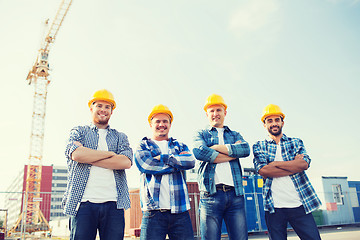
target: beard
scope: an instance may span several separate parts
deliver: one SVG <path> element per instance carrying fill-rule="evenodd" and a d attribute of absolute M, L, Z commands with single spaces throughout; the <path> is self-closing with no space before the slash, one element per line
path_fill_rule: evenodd
<path fill-rule="evenodd" d="M 96 121 L 94 122 L 100 125 L 107 125 L 109 121 L 109 118 L 102 120 L 98 118 L 97 118 L 93 121 Z"/>
<path fill-rule="evenodd" d="M 268 130 L 269 133 L 274 136 L 279 136 L 282 132 L 282 127 L 277 127 L 279 126 L 276 127 L 272 126 L 274 127 L 270 127 Z M 275 132 L 271 129 L 276 128 L 279 130 Z"/>

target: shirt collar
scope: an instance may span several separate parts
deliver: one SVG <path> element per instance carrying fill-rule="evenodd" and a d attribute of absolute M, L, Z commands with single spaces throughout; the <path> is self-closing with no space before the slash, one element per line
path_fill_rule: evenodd
<path fill-rule="evenodd" d="M 287 141 L 288 139 L 288 137 L 284 134 L 283 133 L 281 140 L 280 138 L 280 142 L 283 141 Z M 267 142 L 272 143 L 276 143 L 274 139 L 273 141 L 272 137 L 271 139 L 269 135 L 266 140 Z"/>
<path fill-rule="evenodd" d="M 90 129 L 95 130 L 97 132 L 98 131 L 98 127 L 93 123 L 91 121 L 90 125 Z M 110 125 L 109 124 L 106 128 L 108 131 L 110 129 Z"/>
<path fill-rule="evenodd" d="M 175 141 L 176 139 L 172 137 L 169 137 L 167 141 L 170 143 Z M 152 140 L 152 139 L 148 137 L 145 137 L 141 140 L 145 140 L 154 142 L 154 140 Z"/>
<path fill-rule="evenodd" d="M 210 125 L 208 125 L 207 130 L 211 131 L 216 130 L 217 132 L 216 128 Z M 222 127 L 224 128 L 224 132 L 227 131 L 231 131 L 229 127 L 227 126 Z"/>

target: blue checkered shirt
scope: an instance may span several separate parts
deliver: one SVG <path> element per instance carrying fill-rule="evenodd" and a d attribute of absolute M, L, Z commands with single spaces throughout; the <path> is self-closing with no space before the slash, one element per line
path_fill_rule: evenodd
<path fill-rule="evenodd" d="M 158 145 L 153 141 L 145 137 L 140 143 L 135 153 L 135 162 L 141 174 L 141 184 L 140 188 L 141 200 L 141 206 L 143 211 L 155 210 L 159 209 L 159 201 L 161 181 L 164 174 L 169 174 L 170 202 L 170 207 L 171 213 L 179 213 L 184 212 L 190 209 L 190 205 L 186 182 L 185 170 L 193 168 L 195 164 L 195 159 L 192 154 L 178 154 L 185 151 L 190 152 L 188 148 L 185 144 L 179 142 L 175 139 L 169 138 L 168 142 L 169 154 L 162 154 Z M 159 156 L 160 154 L 160 160 L 154 159 L 154 157 Z"/>
<path fill-rule="evenodd" d="M 94 124 L 84 126 L 78 126 L 72 129 L 66 147 L 65 153 L 67 160 L 68 171 L 67 188 L 63 200 L 64 213 L 72 216 L 76 215 L 79 206 L 89 177 L 91 165 L 89 164 L 77 162 L 71 159 L 72 153 L 79 147 L 73 143 L 76 141 L 80 142 L 85 147 L 96 150 L 98 146 L 98 140 L 99 138 L 98 129 Z M 106 141 L 108 146 L 108 150 L 118 154 L 124 155 L 132 161 L 133 154 L 129 144 L 127 136 L 123 133 L 109 127 L 107 127 L 108 133 L 106 137 Z M 130 202 L 128 189 L 125 170 L 113 170 L 117 189 L 117 209 L 126 209 L 130 208 Z"/>
<path fill-rule="evenodd" d="M 303 171 L 289 176 L 292 180 L 299 195 L 302 203 L 307 214 L 319 208 L 321 203 L 304 170 Z M 276 150 L 277 146 L 275 141 L 271 139 L 271 140 L 258 141 L 253 147 L 254 160 L 253 160 L 256 171 L 259 171 L 261 168 L 274 161 L 275 159 Z M 294 160 L 295 156 L 299 154 L 304 154 L 304 160 L 310 165 L 311 160 L 307 154 L 302 140 L 298 138 L 289 138 L 284 133 L 280 140 L 280 144 L 282 156 L 284 161 L 289 161 Z M 273 178 L 266 178 L 264 183 L 263 192 L 264 208 L 271 213 L 275 212 L 273 200 L 271 192 L 271 186 Z"/>
<path fill-rule="evenodd" d="M 195 158 L 201 162 L 198 171 L 198 178 L 199 190 L 212 194 L 216 193 L 215 178 L 215 169 L 217 164 L 213 162 L 220 152 L 210 148 L 211 146 L 219 144 L 218 131 L 213 127 L 209 126 L 208 128 L 198 131 L 194 139 L 194 146 L 193 151 Z M 229 150 L 228 155 L 235 158 L 234 160 L 230 161 L 231 171 L 233 178 L 235 190 L 237 196 L 243 195 L 242 175 L 241 166 L 239 158 L 243 158 L 249 156 L 250 152 L 250 149 L 249 145 L 238 132 L 230 130 L 227 126 L 224 126 L 224 142 L 228 149 Z M 241 143 L 234 143 L 241 140 Z"/>

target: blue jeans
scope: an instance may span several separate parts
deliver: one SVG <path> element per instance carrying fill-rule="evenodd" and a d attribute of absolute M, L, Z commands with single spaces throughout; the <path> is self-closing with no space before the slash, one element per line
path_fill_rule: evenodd
<path fill-rule="evenodd" d="M 224 220 L 228 232 L 229 240 L 243 240 L 248 239 L 247 225 L 246 221 L 245 208 L 244 196 L 236 196 L 235 190 L 231 190 L 227 191 L 217 190 L 216 194 L 210 195 L 205 192 L 201 192 L 200 199 L 200 224 L 201 240 L 221 240 L 221 233 L 222 221 Z"/>
<path fill-rule="evenodd" d="M 275 213 L 270 213 L 267 211 L 265 211 L 265 218 L 268 229 L 270 235 L 272 240 L 287 240 L 287 224 L 290 223 L 290 224 L 299 237 L 300 239 L 309 240 L 321 240 L 320 235 L 316 224 L 312 214 L 306 214 L 303 206 L 295 208 L 275 208 Z"/>
<path fill-rule="evenodd" d="M 82 202 L 77 213 L 75 217 L 70 217 L 70 240 L 91 240 L 95 239 L 97 234 L 97 230 L 99 231 L 99 235 L 101 240 L 119 240 L 124 238 L 124 229 L 125 225 L 124 214 L 124 209 L 117 209 L 116 202 L 111 201 L 111 202 L 100 203 Z"/>
<path fill-rule="evenodd" d="M 193 240 L 194 238 L 193 229 L 189 213 L 188 211 L 181 213 L 173 214 L 168 210 L 166 211 L 155 210 L 151 211 L 144 211 L 143 214 L 141 228 L 141 233 L 140 240 L 165 240 L 167 234 L 170 240 Z"/>

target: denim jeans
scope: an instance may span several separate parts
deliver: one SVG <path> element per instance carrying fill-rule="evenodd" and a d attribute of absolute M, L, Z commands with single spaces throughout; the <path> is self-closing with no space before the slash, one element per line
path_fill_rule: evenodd
<path fill-rule="evenodd" d="M 320 235 L 316 224 L 312 214 L 306 214 L 303 206 L 295 208 L 275 208 L 275 213 L 270 214 L 268 211 L 265 211 L 265 218 L 268 229 L 270 235 L 272 240 L 287 240 L 287 224 L 290 223 L 294 230 L 296 232 L 300 239 L 307 240 L 321 240 Z"/>
<path fill-rule="evenodd" d="M 182 213 L 174 214 L 169 211 L 152 210 L 154 211 L 144 211 L 143 214 L 141 228 L 141 233 L 140 240 L 165 240 L 167 234 L 170 240 L 193 240 L 194 238 L 193 229 L 189 213 L 188 211 Z"/>
<path fill-rule="evenodd" d="M 221 230 L 223 219 L 225 223 L 228 233 L 228 235 L 230 240 L 243 240 L 248 239 L 247 225 L 246 221 L 245 208 L 244 196 L 236 196 L 235 190 L 231 190 L 227 191 L 217 190 L 216 194 L 210 195 L 205 192 L 201 192 L 200 199 L 200 224 L 201 240 L 221 240 Z"/>
<path fill-rule="evenodd" d="M 70 217 L 70 240 L 91 240 L 95 239 L 97 234 L 97 230 L 99 231 L 99 235 L 101 240 L 122 240 L 124 237 L 124 229 L 125 225 L 124 214 L 124 209 L 117 209 L 116 202 L 110 202 L 100 203 L 82 202 L 77 213 L 75 217 Z"/>

